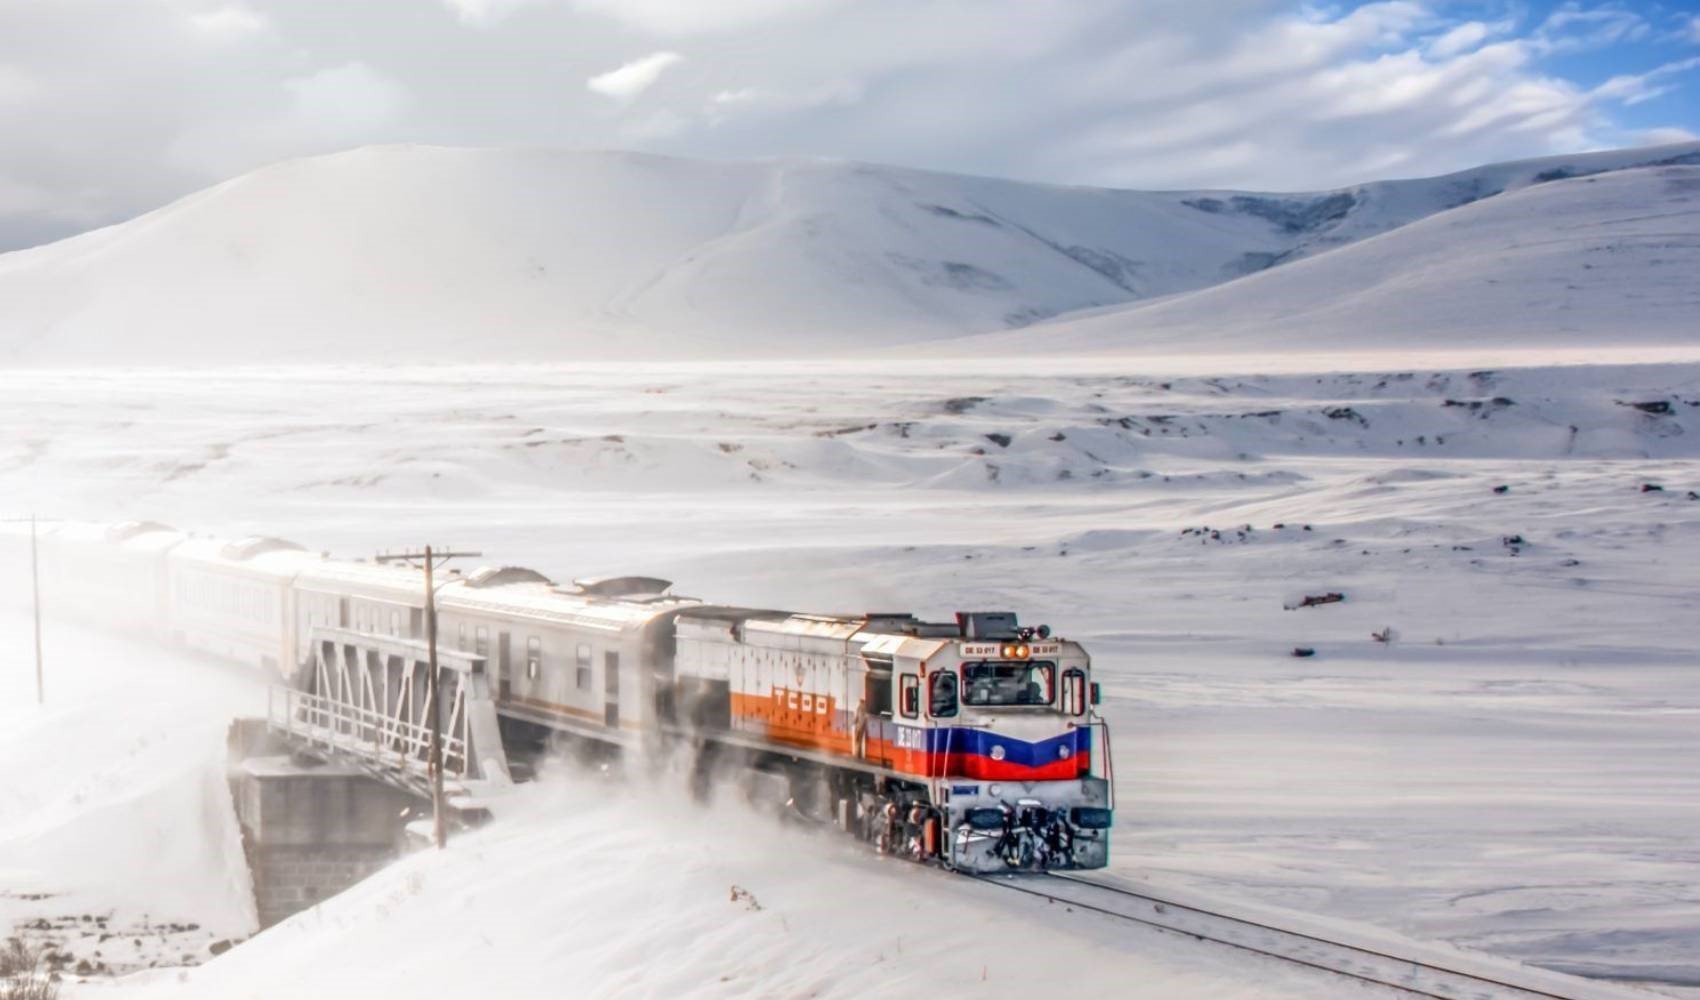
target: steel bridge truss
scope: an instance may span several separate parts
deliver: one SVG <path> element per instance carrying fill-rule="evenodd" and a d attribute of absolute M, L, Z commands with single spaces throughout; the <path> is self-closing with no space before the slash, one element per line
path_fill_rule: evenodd
<path fill-rule="evenodd" d="M 363 768 L 377 778 L 417 794 L 429 795 L 430 720 L 434 709 L 440 726 L 444 782 L 452 794 L 463 797 L 511 783 L 484 657 L 438 646 L 438 707 L 430 704 L 428 650 L 425 641 L 319 626 L 310 632 L 312 692 L 276 686 L 268 699 L 269 727 L 308 749 L 324 751 Z"/>

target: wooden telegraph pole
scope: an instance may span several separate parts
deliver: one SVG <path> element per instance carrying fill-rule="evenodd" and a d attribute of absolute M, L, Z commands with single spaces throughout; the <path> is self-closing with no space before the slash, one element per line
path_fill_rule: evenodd
<path fill-rule="evenodd" d="M 30 526 L 30 560 L 32 595 L 35 682 L 37 705 L 44 705 L 44 682 L 41 611 L 41 599 L 39 583 L 38 538 L 37 517 L 33 512 L 27 520 Z M 19 517 L 0 519 L 0 523 L 21 523 L 26 519 Z"/>
<path fill-rule="evenodd" d="M 483 554 L 478 552 L 435 552 L 428 544 L 421 553 L 405 553 L 383 554 L 376 557 L 377 562 L 405 561 L 411 564 L 422 559 L 425 579 L 425 616 L 428 652 L 428 681 L 427 706 L 429 722 L 428 774 L 431 785 L 433 812 L 433 836 L 435 847 L 440 850 L 446 846 L 446 813 L 444 799 L 441 722 L 439 700 L 437 645 L 437 620 L 435 598 L 434 569 L 437 564 L 458 557 L 476 558 Z"/>
<path fill-rule="evenodd" d="M 34 651 L 36 692 L 38 706 L 44 704 L 44 685 L 41 628 L 41 610 L 37 548 L 37 527 L 36 516 L 32 513 L 30 520 L 31 530 L 31 558 L 32 596 L 34 627 Z"/>

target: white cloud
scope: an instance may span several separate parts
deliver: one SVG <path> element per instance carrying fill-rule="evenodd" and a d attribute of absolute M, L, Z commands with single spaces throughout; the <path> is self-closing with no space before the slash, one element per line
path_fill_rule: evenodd
<path fill-rule="evenodd" d="M 1700 56 L 1668 63 L 1644 73 L 1615 76 L 1594 88 L 1592 94 L 1595 98 L 1618 101 L 1626 105 L 1636 105 L 1663 95 L 1674 89 L 1675 84 L 1668 82 L 1668 78 L 1700 68 Z"/>
<path fill-rule="evenodd" d="M 656 34 L 681 35 L 722 31 L 778 18 L 798 18 L 816 13 L 849 0 L 573 0 L 574 6 L 586 12 L 602 15 Z M 450 2 L 480 2 L 480 0 L 450 0 Z"/>
<path fill-rule="evenodd" d="M 1530 37 L 1530 45 L 1543 54 L 1562 54 L 1599 49 L 1623 42 L 1644 39 L 1651 33 L 1651 27 L 1641 15 L 1625 8 L 1610 6 L 1587 8 L 1572 0 L 1558 8 L 1541 23 Z"/>
<path fill-rule="evenodd" d="M 1427 50 L 1428 55 L 1437 58 L 1447 58 L 1475 48 L 1488 37 L 1488 28 L 1483 22 L 1471 21 L 1456 26 L 1429 43 Z"/>
<path fill-rule="evenodd" d="M 1700 140 L 1700 135 L 1687 129 L 1679 127 L 1665 127 L 1643 130 L 1637 137 L 1640 144 L 1651 145 L 1659 145 L 1691 142 Z"/>
<path fill-rule="evenodd" d="M 0 63 L 0 106 L 25 104 L 38 95 L 39 87 L 34 79 L 20 70 Z"/>
<path fill-rule="evenodd" d="M 680 62 L 683 57 L 671 50 L 654 53 L 626 63 L 613 70 L 590 77 L 585 83 L 589 90 L 620 101 L 632 101 L 650 88 L 668 68 Z"/>
<path fill-rule="evenodd" d="M 1597 90 L 1573 85 L 1547 57 L 1647 36 L 1650 7 L 1567 4 L 1534 23 L 1507 15 L 1460 17 L 1460 5 L 1412 0 L 1299 8 L 1288 0 L 744 0 L 453 0 L 304 4 L 297 0 L 67 0 L 28 4 L 0 2 L 0 179 L 11 194 L 0 208 L 0 247 L 51 214 L 61 227 L 120 218 L 269 161 L 373 142 L 604 146 L 713 157 L 826 156 L 1049 181 L 1139 187 L 1323 188 L 1385 175 L 1438 173 L 1495 160 L 1643 141 L 1643 133 L 1615 125 L 1627 103 L 1687 81 L 1676 69 L 1632 64 Z M 1675 47 L 1690 31 L 1688 12 L 1662 20 L 1657 42 Z M 1675 109 L 1665 124 L 1700 130 L 1700 111 Z M 611 54 L 653 54 L 614 69 Z"/>
<path fill-rule="evenodd" d="M 542 0 L 442 0 L 443 4 L 464 24 L 483 27 L 493 25 L 520 9 L 538 4 Z"/>
<path fill-rule="evenodd" d="M 215 41 L 236 41 L 263 33 L 270 27 L 270 20 L 263 15 L 243 6 L 233 4 L 195 13 L 188 16 L 189 25 L 199 34 Z"/>
<path fill-rule="evenodd" d="M 752 87 L 719 91 L 709 98 L 709 117 L 718 121 L 731 114 L 772 114 L 793 113 L 827 107 L 847 107 L 858 103 L 863 98 L 863 88 L 853 80 L 834 80 L 817 86 L 794 91 L 778 91 Z"/>
<path fill-rule="evenodd" d="M 356 61 L 318 71 L 285 81 L 284 86 L 294 97 L 293 115 L 297 120 L 318 130 L 334 133 L 355 133 L 365 127 L 385 124 L 394 118 L 407 101 L 406 92 L 398 83 L 363 62 Z"/>

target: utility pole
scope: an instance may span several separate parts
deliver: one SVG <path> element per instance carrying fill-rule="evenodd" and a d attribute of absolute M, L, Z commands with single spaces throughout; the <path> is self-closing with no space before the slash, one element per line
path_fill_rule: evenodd
<path fill-rule="evenodd" d="M 36 693 L 38 706 L 44 705 L 44 686 L 41 629 L 41 610 L 37 548 L 37 526 L 36 517 L 33 512 L 30 519 L 31 531 L 31 558 L 32 596 L 34 627 L 34 646 Z"/>
<path fill-rule="evenodd" d="M 434 569 L 439 561 L 444 562 L 457 557 L 481 557 L 480 552 L 435 552 L 428 544 L 421 553 L 380 554 L 374 561 L 382 563 L 402 560 L 412 565 L 415 560 L 423 560 L 425 587 L 425 616 L 428 652 L 428 681 L 427 704 L 429 727 L 428 774 L 431 785 L 433 812 L 433 838 L 436 849 L 446 847 L 446 813 L 444 799 L 441 721 L 439 707 L 439 694 L 437 648 L 437 620 L 435 598 Z"/>
<path fill-rule="evenodd" d="M 39 580 L 38 539 L 37 517 L 33 512 L 27 520 L 30 526 L 30 561 L 32 592 L 36 697 L 38 706 L 44 704 L 44 678 L 42 644 L 41 603 Z M 26 519 L 20 517 L 0 519 L 0 523 L 21 523 Z"/>

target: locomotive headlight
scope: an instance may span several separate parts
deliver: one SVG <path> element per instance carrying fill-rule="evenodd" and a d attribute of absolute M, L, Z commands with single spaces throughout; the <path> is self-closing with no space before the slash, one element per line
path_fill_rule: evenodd
<path fill-rule="evenodd" d="M 1003 745 L 993 745 L 990 751 L 989 755 L 993 760 L 1000 761 L 1004 759 L 1007 754 Z"/>
<path fill-rule="evenodd" d="M 1015 657 L 1019 659 L 1024 659 L 1028 657 L 1030 653 L 1029 647 L 1025 645 L 1020 645 L 1016 647 Z"/>
<path fill-rule="evenodd" d="M 987 791 L 988 795 L 995 798 L 1001 795 L 1001 785 L 997 784 L 992 784 L 988 786 Z"/>
<path fill-rule="evenodd" d="M 1071 750 L 1068 746 L 1064 745 L 1058 747 L 1058 758 L 1065 760 L 1071 756 Z"/>

